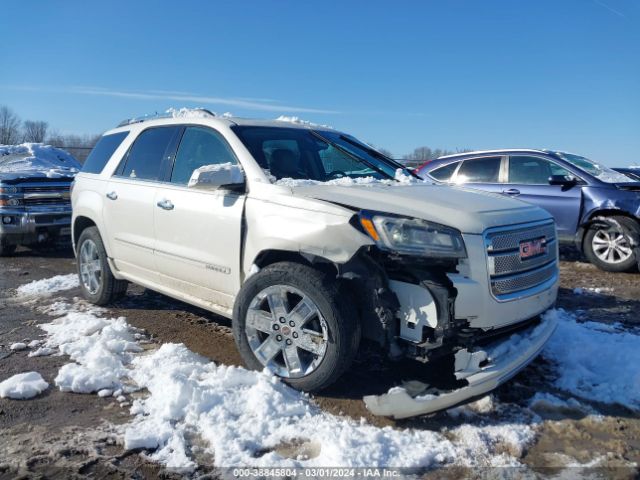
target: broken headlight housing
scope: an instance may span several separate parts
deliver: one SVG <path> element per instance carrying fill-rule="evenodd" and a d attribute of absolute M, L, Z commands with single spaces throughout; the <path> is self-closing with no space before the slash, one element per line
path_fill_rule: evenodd
<path fill-rule="evenodd" d="M 378 247 L 384 250 L 406 255 L 440 258 L 467 258 L 467 253 L 461 233 L 456 229 L 424 220 L 368 211 L 360 211 L 359 220 L 366 233 L 375 241 Z"/>

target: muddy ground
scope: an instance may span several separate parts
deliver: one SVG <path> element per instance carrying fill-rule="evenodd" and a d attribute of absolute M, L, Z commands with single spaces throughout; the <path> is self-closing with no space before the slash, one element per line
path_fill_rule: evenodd
<path fill-rule="evenodd" d="M 89 477 L 106 478 L 170 478 L 180 476 L 148 461 L 139 452 L 125 452 L 118 443 L 118 426 L 129 419 L 128 411 L 111 398 L 63 393 L 52 387 L 34 399 L 25 401 L 0 399 L 0 478 L 27 477 L 45 475 L 49 478 Z M 598 458 L 598 464 L 615 467 L 633 462 L 640 465 L 640 419 L 632 412 L 620 406 L 590 404 L 603 416 L 595 418 L 579 409 L 541 410 L 536 412 L 544 421 L 536 443 L 525 452 L 521 460 L 535 472 L 550 474 L 561 471 L 554 468 L 575 461 L 585 464 Z M 16 373 L 36 370 L 52 385 L 58 370 L 67 360 L 63 357 L 28 357 L 26 352 L 11 352 L 7 347 L 14 342 L 37 339 L 43 333 L 36 325 L 51 321 L 51 317 L 38 311 L 38 305 L 17 303 L 12 292 L 17 286 L 35 280 L 76 271 L 71 250 L 34 251 L 21 248 L 13 258 L 0 258 L 0 381 Z M 178 342 L 216 362 L 239 365 L 241 361 L 234 345 L 228 320 L 138 287 L 130 287 L 127 297 L 109 310 L 112 316 L 126 316 L 129 323 L 147 331 L 157 343 Z M 630 326 L 640 326 L 640 274 L 608 274 L 574 258 L 569 251 L 561 265 L 561 287 L 558 306 L 594 320 L 605 322 L 620 322 Z M 384 393 L 399 376 L 382 366 L 373 370 L 368 362 L 360 362 L 337 385 L 314 400 L 324 409 L 333 413 L 366 418 L 371 424 L 428 429 L 434 429 L 463 422 L 444 413 L 412 420 L 394 421 L 369 415 L 361 399 L 363 393 Z M 493 393 L 498 401 L 522 406 L 543 384 L 548 392 L 549 366 L 541 357 L 510 382 Z M 613 468 L 606 475 L 627 478 L 634 473 L 626 469 Z M 76 288 L 55 296 L 71 298 L 80 294 Z M 566 398 L 562 392 L 553 392 L 561 398 Z M 204 467 L 195 474 L 206 474 Z"/>

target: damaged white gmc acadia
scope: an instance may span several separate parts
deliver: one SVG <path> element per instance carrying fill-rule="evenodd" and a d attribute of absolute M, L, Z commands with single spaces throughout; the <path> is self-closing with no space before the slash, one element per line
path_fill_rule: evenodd
<path fill-rule="evenodd" d="M 454 388 L 411 391 L 396 386 L 385 395 L 364 397 L 372 413 L 400 418 L 434 412 L 488 392 L 517 373 L 537 356 L 556 327 L 553 319 L 541 316 L 556 300 L 559 273 L 555 223 L 550 215 L 540 208 L 500 196 L 423 182 L 397 163 L 345 133 L 309 124 L 217 117 L 205 110 L 195 110 L 166 118 L 132 120 L 104 134 L 76 178 L 72 194 L 74 243 L 82 292 L 93 303 L 104 305 L 124 295 L 129 281 L 232 319 L 236 344 L 248 368 L 269 370 L 295 388 L 314 392 L 328 387 L 350 366 L 363 339 L 392 359 L 410 358 L 424 363 L 424 370 L 443 358 L 450 358 L 448 375 L 456 381 Z"/>

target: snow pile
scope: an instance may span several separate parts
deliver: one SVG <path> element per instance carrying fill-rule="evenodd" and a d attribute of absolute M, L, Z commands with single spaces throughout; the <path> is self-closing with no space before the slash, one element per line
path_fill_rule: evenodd
<path fill-rule="evenodd" d="M 155 351 L 143 355 L 134 330 L 122 319 L 98 317 L 104 310 L 87 308 L 83 302 L 68 305 L 53 304 L 50 313 L 65 315 L 41 326 L 47 333 L 43 346 L 70 356 L 73 361 L 61 368 L 54 382 L 61 390 L 82 393 L 97 392 L 102 396 L 114 395 L 126 406 L 126 394 L 145 387 L 150 395 L 134 401 L 131 412 L 135 417 L 125 430 L 124 439 L 127 449 L 144 448 L 155 450 L 150 457 L 171 467 L 189 469 L 195 468 L 190 439 L 197 437 L 206 441 L 208 451 L 213 454 L 217 466 L 286 466 L 383 466 L 428 467 L 442 464 L 487 465 L 517 464 L 517 455 L 495 452 L 507 444 L 509 452 L 520 452 L 535 438 L 535 430 L 524 422 L 507 422 L 486 426 L 466 426 L 438 432 L 374 427 L 365 423 L 325 413 L 311 403 L 308 396 L 290 388 L 268 373 L 215 364 L 189 351 L 184 345 L 166 344 Z M 307 447 L 294 454 L 282 454 L 283 447 L 299 444 Z"/>
<path fill-rule="evenodd" d="M 54 381 L 60 390 L 78 393 L 89 393 L 109 388 L 110 389 L 123 388 L 123 379 L 127 374 L 126 364 L 130 361 L 132 353 L 142 351 L 124 318 L 110 319 L 96 317 L 93 313 L 71 311 L 66 315 L 40 327 L 48 333 L 44 347 L 51 349 L 57 348 L 61 354 L 69 355 L 74 362 L 63 366 Z"/>
<path fill-rule="evenodd" d="M 620 324 L 605 324 L 597 322 L 578 323 L 574 316 L 562 310 L 553 310 L 545 314 L 545 318 L 554 317 L 558 320 L 557 330 L 546 346 L 543 352 L 544 356 L 558 363 L 558 377 L 555 382 L 556 386 L 573 394 L 587 399 L 607 403 L 618 403 L 634 409 L 640 409 L 640 347 L 640 336 L 624 330 Z"/>
<path fill-rule="evenodd" d="M 36 296 L 49 295 L 60 291 L 72 289 L 79 286 L 78 274 L 69 274 L 67 275 L 58 275 L 50 278 L 34 281 L 18 287 L 17 290 L 18 295 L 23 296 Z"/>
<path fill-rule="evenodd" d="M 193 172 L 188 183 L 189 188 L 197 184 L 204 185 L 211 184 L 211 177 L 207 178 L 205 174 L 211 172 L 216 174 L 216 185 L 227 185 L 243 183 L 244 181 L 244 177 L 241 168 L 236 164 L 229 162 L 221 164 L 213 164 L 200 167 Z"/>
<path fill-rule="evenodd" d="M 50 313 L 64 315 L 41 327 L 48 333 L 43 345 L 70 356 L 73 361 L 61 368 L 54 382 L 62 390 L 116 397 L 122 407 L 128 405 L 127 394 L 144 388 L 149 395 L 134 400 L 131 407 L 132 421 L 123 428 L 126 449 L 149 449 L 151 458 L 170 467 L 191 470 L 195 468 L 192 439 L 204 440 L 204 449 L 213 456 L 216 466 L 310 466 L 373 466 L 433 467 L 449 464 L 467 466 L 519 465 L 518 459 L 535 438 L 537 426 L 531 426 L 532 413 L 525 410 L 513 411 L 487 397 L 457 414 L 472 419 L 470 423 L 437 431 L 409 429 L 378 428 L 359 421 L 326 413 L 313 404 L 307 395 L 291 389 L 269 373 L 249 371 L 242 368 L 215 364 L 189 350 L 183 344 L 164 344 L 157 350 L 144 352 L 138 341 L 140 335 L 122 318 L 99 317 L 105 310 L 87 308 L 82 301 L 68 306 L 53 304 Z M 559 321 L 558 331 L 544 350 L 544 355 L 558 363 L 557 386 L 576 395 L 605 402 L 619 402 L 634 408 L 640 405 L 638 336 L 621 331 L 617 325 L 581 323 L 562 310 L 547 313 Z M 551 396 L 535 398 L 534 405 L 555 403 Z"/>
<path fill-rule="evenodd" d="M 0 173 L 35 172 L 43 172 L 49 177 L 72 176 L 80 170 L 81 166 L 75 158 L 65 151 L 51 146 L 38 143 L 25 143 L 18 145 L 0 145 Z"/>
<path fill-rule="evenodd" d="M 28 372 L 15 375 L 5 380 L 0 383 L 0 398 L 25 399 L 29 399 L 41 393 L 48 388 L 49 384 L 45 381 L 39 373 L 35 372 Z"/>
<path fill-rule="evenodd" d="M 172 108 L 167 109 L 165 113 L 166 113 L 172 116 L 172 118 L 211 118 L 211 114 L 216 115 L 215 113 L 201 107 L 195 108 L 189 108 L 183 107 L 178 109 Z"/>
<path fill-rule="evenodd" d="M 24 350 L 28 347 L 27 346 L 24 342 L 17 342 L 15 343 L 14 343 L 9 347 L 11 351 L 17 351 Z"/>
<path fill-rule="evenodd" d="M 183 344 L 166 344 L 152 354 L 135 358 L 130 376 L 139 386 L 149 391 L 149 397 L 134 402 L 131 412 L 137 416 L 125 433 L 125 448 L 158 448 L 150 457 L 172 467 L 194 468 L 193 461 L 189 459 L 187 439 L 195 435 L 207 441 L 218 466 L 349 466 L 353 467 L 380 466 L 427 467 L 448 463 L 470 465 L 517 464 L 516 459 L 507 455 L 495 455 L 492 448 L 497 444 L 508 444 L 512 451 L 521 451 L 534 437 L 534 430 L 526 424 L 505 424 L 483 427 L 467 425 L 449 431 L 459 440 L 452 442 L 442 433 L 428 431 L 381 428 L 325 413 L 310 403 L 307 396 L 288 387 L 271 375 L 212 363 L 190 351 Z M 310 458 L 286 458 L 277 453 L 278 447 L 292 443 L 302 443 L 315 446 L 315 454 Z"/>
<path fill-rule="evenodd" d="M 395 186 L 408 185 L 426 182 L 409 175 L 401 169 L 396 169 L 394 180 L 388 179 L 378 179 L 372 176 L 358 177 L 353 178 L 347 176 L 326 181 L 322 181 L 307 179 L 303 179 L 283 178 L 275 181 L 275 184 L 290 187 L 310 186 L 321 185 L 354 186 L 378 186 L 382 185 L 389 186 Z"/>

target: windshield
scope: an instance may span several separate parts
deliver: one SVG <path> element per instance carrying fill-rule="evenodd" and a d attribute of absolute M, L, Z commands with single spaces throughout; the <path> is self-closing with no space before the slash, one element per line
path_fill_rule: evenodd
<path fill-rule="evenodd" d="M 402 166 L 352 137 L 336 132 L 296 128 L 245 126 L 231 127 L 261 167 L 277 180 L 287 179 L 316 181 L 323 182 L 345 178 L 357 179 L 372 178 L 378 180 L 394 180 L 398 168 L 405 170 Z M 407 175 L 412 175 L 407 171 L 403 171 Z"/>
<path fill-rule="evenodd" d="M 626 183 L 635 182 L 631 178 L 608 167 L 604 166 L 584 157 L 572 154 L 561 152 L 556 152 L 557 155 L 577 168 L 585 172 L 606 183 Z"/>

